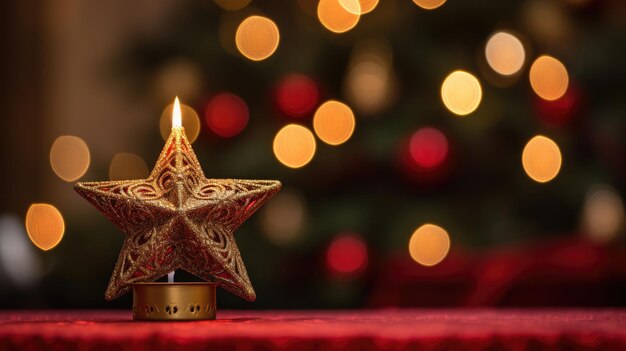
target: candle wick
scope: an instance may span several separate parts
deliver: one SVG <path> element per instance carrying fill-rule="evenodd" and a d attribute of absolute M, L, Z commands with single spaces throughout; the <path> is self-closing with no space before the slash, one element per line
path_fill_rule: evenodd
<path fill-rule="evenodd" d="M 173 283 L 174 281 L 174 279 L 175 271 L 171 271 L 173 272 L 168 273 L 168 283 Z"/>

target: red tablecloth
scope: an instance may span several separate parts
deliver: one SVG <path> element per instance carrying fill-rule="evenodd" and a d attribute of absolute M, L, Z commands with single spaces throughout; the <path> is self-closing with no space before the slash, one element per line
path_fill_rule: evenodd
<path fill-rule="evenodd" d="M 196 350 L 403 350 L 465 349 L 469 350 L 578 349 L 626 350 L 626 310 L 399 310 L 320 311 L 221 311 L 216 321 L 193 322 L 134 322 L 129 312 L 111 311 L 66 311 L 0 312 L 0 350 L 167 350 L 178 349 L 191 351 Z"/>

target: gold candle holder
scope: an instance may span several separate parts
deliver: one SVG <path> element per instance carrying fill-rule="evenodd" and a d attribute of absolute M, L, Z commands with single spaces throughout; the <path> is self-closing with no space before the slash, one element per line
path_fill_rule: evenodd
<path fill-rule="evenodd" d="M 180 282 L 176 283 L 154 282 L 152 283 L 137 283 L 132 285 L 133 295 L 133 319 L 138 320 L 155 320 L 164 321 L 187 320 L 214 320 L 216 317 L 216 284 L 209 282 Z"/>

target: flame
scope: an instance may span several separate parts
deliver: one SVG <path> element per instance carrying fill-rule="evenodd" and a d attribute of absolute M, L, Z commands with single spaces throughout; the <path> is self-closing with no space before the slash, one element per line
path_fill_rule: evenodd
<path fill-rule="evenodd" d="M 182 117 L 180 103 L 178 97 L 175 98 L 175 99 L 172 116 L 172 129 L 177 128 L 182 128 Z"/>

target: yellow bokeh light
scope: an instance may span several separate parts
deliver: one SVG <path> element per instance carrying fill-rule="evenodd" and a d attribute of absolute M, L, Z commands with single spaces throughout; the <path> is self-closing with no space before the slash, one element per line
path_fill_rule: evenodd
<path fill-rule="evenodd" d="M 558 99 L 566 93 L 569 82 L 569 78 L 567 70 L 563 64 L 558 60 L 550 56 L 544 55 L 535 60 L 530 69 L 529 79 L 532 88 L 538 96 L 546 100 L 550 101 Z"/>
<path fill-rule="evenodd" d="M 494 34 L 489 38 L 485 47 L 485 53 L 486 59 L 490 67 L 496 72 L 502 75 L 509 76 L 519 72 L 523 65 L 525 60 L 525 52 L 524 47 L 519 39 L 510 33 L 504 32 L 499 32 Z"/>
<path fill-rule="evenodd" d="M 340 2 L 340 0 L 320 0 L 318 4 L 317 11 L 318 19 L 323 26 L 330 31 L 336 33 L 343 33 L 348 31 L 356 26 L 360 18 L 360 14 L 349 12 Z"/>
<path fill-rule="evenodd" d="M 214 0 L 216 4 L 225 10 L 231 11 L 235 11 L 243 8 L 247 6 L 251 1 L 252 0 Z"/>
<path fill-rule="evenodd" d="M 88 146 L 81 138 L 74 136 L 59 136 L 54 142 L 50 151 L 50 163 L 55 174 L 65 181 L 69 182 L 77 180 L 85 174 L 90 164 L 90 154 Z"/>
<path fill-rule="evenodd" d="M 313 124 L 315 132 L 320 139 L 326 143 L 332 145 L 339 145 L 347 141 L 353 133 L 355 126 L 355 119 L 354 114 L 350 108 L 344 103 L 334 100 L 330 100 L 321 105 L 314 114 Z"/>
<path fill-rule="evenodd" d="M 109 180 L 122 180 L 143 179 L 147 177 L 149 173 L 148 167 L 143 159 L 138 155 L 130 153 L 118 153 L 113 158 L 109 167 Z"/>
<path fill-rule="evenodd" d="M 182 125 L 185 130 L 185 132 L 190 143 L 193 143 L 197 138 L 200 132 L 201 125 L 200 118 L 193 108 L 184 104 L 180 104 L 181 109 Z M 174 104 L 169 104 L 161 114 L 159 128 L 160 126 L 160 133 L 163 139 L 167 141 L 172 129 L 172 119 L 174 108 Z"/>
<path fill-rule="evenodd" d="M 355 14 L 360 15 L 362 12 L 361 5 L 359 0 L 338 0 L 341 6 L 347 11 L 353 14 Z"/>
<path fill-rule="evenodd" d="M 550 181 L 557 176 L 561 167 L 562 159 L 561 153 L 559 147 L 553 140 L 541 135 L 537 135 L 528 142 L 524 148 L 522 155 L 522 162 L 524 170 L 530 178 L 538 182 L 543 183 Z"/>
<path fill-rule="evenodd" d="M 316 143 L 313 134 L 308 128 L 295 124 L 289 124 L 281 129 L 275 136 L 273 144 L 273 151 L 277 159 L 286 166 L 292 168 L 299 168 L 304 166 L 312 160 L 316 150 Z"/>
<path fill-rule="evenodd" d="M 433 266 L 441 262 L 448 254 L 450 246 L 450 239 L 448 233 L 442 228 L 433 224 L 425 224 L 414 231 L 409 242 L 409 252 L 411 257 L 418 263 L 425 266 Z"/>
<path fill-rule="evenodd" d="M 473 75 L 464 71 L 458 70 L 453 72 L 445 78 L 441 88 L 441 95 L 444 105 L 453 113 L 460 116 L 464 116 L 469 114 L 476 110 L 480 103 L 482 98 L 482 91 L 481 86 L 477 78 Z"/>
<path fill-rule="evenodd" d="M 33 244 L 44 251 L 50 250 L 59 244 L 63 236 L 65 229 L 64 219 L 58 209 L 49 204 L 39 203 L 35 203 L 30 206 L 26 215 L 25 224 L 28 235 Z"/>
<path fill-rule="evenodd" d="M 347 10 L 352 13 L 361 15 L 366 14 L 374 10 L 378 4 L 380 0 L 339 0 L 341 5 Z"/>
<path fill-rule="evenodd" d="M 446 1 L 447 0 L 413 0 L 414 3 L 420 7 L 427 10 L 432 10 L 437 8 L 443 5 Z"/>
<path fill-rule="evenodd" d="M 275 52 L 279 44 L 280 36 L 277 25 L 270 19 L 262 16 L 251 16 L 242 21 L 237 29 L 235 37 L 235 42 L 238 49 L 246 58 L 255 61 L 260 61 L 268 58 Z"/>

